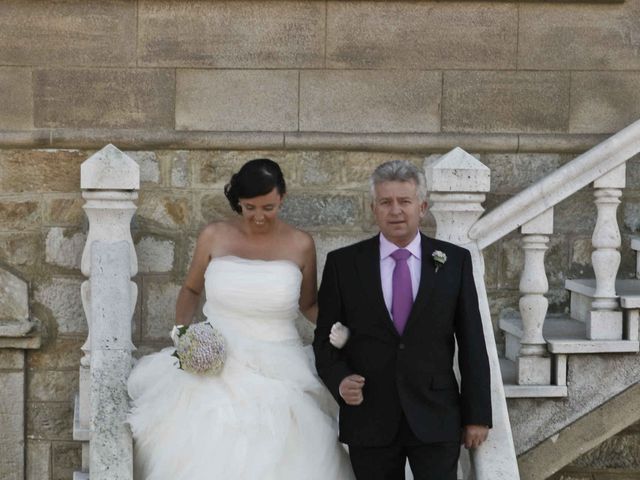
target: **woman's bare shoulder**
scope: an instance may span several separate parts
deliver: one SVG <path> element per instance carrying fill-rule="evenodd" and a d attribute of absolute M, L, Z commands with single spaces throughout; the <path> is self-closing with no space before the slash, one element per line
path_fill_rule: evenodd
<path fill-rule="evenodd" d="M 288 240 L 293 247 L 301 251 L 305 252 L 315 248 L 315 244 L 313 238 L 308 232 L 287 224 L 286 224 L 286 229 L 284 233 L 287 236 Z"/>
<path fill-rule="evenodd" d="M 198 242 L 206 243 L 208 244 L 215 243 L 233 236 L 237 235 L 239 231 L 235 221 L 219 221 L 208 224 L 202 228 L 198 236 Z"/>

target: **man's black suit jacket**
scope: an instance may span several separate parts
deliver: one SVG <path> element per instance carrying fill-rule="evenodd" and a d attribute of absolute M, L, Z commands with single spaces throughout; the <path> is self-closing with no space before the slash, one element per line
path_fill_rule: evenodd
<path fill-rule="evenodd" d="M 314 344 L 317 371 L 340 406 L 340 441 L 357 446 L 383 446 L 393 442 L 403 412 L 413 432 L 423 442 L 459 442 L 462 426 L 475 424 L 491 426 L 490 374 L 470 255 L 467 250 L 447 242 L 432 239 L 421 234 L 421 280 L 415 301 L 403 334 L 397 333 L 384 302 L 380 278 L 379 235 L 328 254 L 319 293 L 319 312 Z M 365 377 L 364 402 L 357 406 L 347 406 L 339 394 L 338 385 L 347 376 L 355 373 Z M 337 349 L 329 343 L 330 328 L 338 321 L 350 328 L 351 336 L 343 349 Z M 456 337 L 458 343 L 461 384 L 460 389 L 452 370 Z M 431 253 L 438 249 L 447 255 L 446 263 L 437 269 Z"/>

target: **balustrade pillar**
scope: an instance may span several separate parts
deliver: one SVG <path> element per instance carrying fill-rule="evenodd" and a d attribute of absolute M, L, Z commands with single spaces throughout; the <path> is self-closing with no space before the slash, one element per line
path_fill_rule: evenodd
<path fill-rule="evenodd" d="M 92 330 L 102 327 L 94 323 L 92 299 L 101 292 L 92 292 L 92 247 L 97 242 L 112 244 L 124 242 L 129 248 L 127 275 L 129 279 L 137 273 L 137 259 L 130 231 L 130 223 L 137 206 L 132 201 L 137 199 L 137 191 L 139 187 L 139 168 L 136 162 L 112 145 L 108 145 L 83 163 L 81 167 L 81 186 L 86 203 L 83 207 L 89 221 L 89 232 L 81 263 L 82 273 L 89 279 L 81 285 L 81 296 L 88 327 L 88 337 L 82 348 L 84 354 L 81 360 L 79 393 L 76 402 L 74 426 L 74 439 L 82 442 L 82 471 L 87 473 L 92 462 L 90 444 L 93 431 L 96 427 L 92 420 L 95 416 L 92 407 L 105 400 L 105 392 L 92 378 L 100 378 L 99 370 L 105 368 L 105 363 L 101 360 L 99 365 L 92 365 Z M 129 281 L 129 294 L 113 301 L 124 302 L 129 313 L 127 323 L 129 334 L 129 340 L 122 349 L 130 367 L 132 345 L 130 341 L 131 321 L 137 296 L 137 285 Z M 132 450 L 130 437 L 127 446 L 122 447 L 121 451 Z M 99 478 L 99 473 L 91 474 L 92 479 Z M 121 460 L 131 463 L 131 458 Z"/>
<path fill-rule="evenodd" d="M 469 244 L 470 240 L 468 234 L 471 227 L 484 212 L 482 204 L 486 197 L 484 193 L 490 190 L 490 170 L 474 157 L 458 147 L 439 158 L 425 163 L 425 173 L 429 197 L 430 211 L 434 217 L 437 225 L 436 238 L 461 245 Z"/>
<path fill-rule="evenodd" d="M 621 243 L 621 237 L 617 221 L 616 213 L 625 183 L 626 164 L 622 164 L 600 178 L 594 182 L 594 193 L 597 210 L 597 219 L 592 238 L 592 243 L 594 250 L 592 254 L 592 262 L 596 280 L 596 288 L 587 325 L 587 336 L 591 339 L 622 339 L 623 329 L 623 315 L 619 307 L 619 303 L 615 288 L 615 282 L 621 258 L 619 250 Z"/>
<path fill-rule="evenodd" d="M 499 361 L 493 333 L 493 326 L 484 281 L 484 262 L 482 253 L 477 243 L 469 239 L 469 230 L 481 215 L 484 209 L 481 204 L 490 188 L 490 170 L 474 157 L 460 148 L 457 148 L 437 159 L 427 159 L 424 166 L 429 196 L 430 211 L 434 215 L 437 225 L 436 238 L 464 246 L 470 251 L 473 269 L 491 374 L 491 391 L 493 415 L 493 429 L 486 442 L 476 449 L 462 451 L 461 456 L 464 478 L 491 479 L 519 479 L 518 468 L 500 370 Z M 470 455 L 470 462 L 464 460 L 466 455 Z"/>
<path fill-rule="evenodd" d="M 523 328 L 523 334 L 520 340 L 520 349 L 516 364 L 517 383 L 522 385 L 541 384 L 547 385 L 551 383 L 551 359 L 547 352 L 546 342 L 543 336 L 543 328 L 548 306 L 548 301 L 545 295 L 548 291 L 548 282 L 545 269 L 544 258 L 548 245 L 549 239 L 548 235 L 553 233 L 553 207 L 521 227 L 524 256 L 524 266 L 521 276 L 519 288 L 522 295 L 519 302 L 519 306 Z"/>

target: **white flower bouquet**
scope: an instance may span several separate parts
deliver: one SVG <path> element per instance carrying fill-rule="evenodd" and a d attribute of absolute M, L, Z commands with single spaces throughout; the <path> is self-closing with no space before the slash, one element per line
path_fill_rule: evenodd
<path fill-rule="evenodd" d="M 226 357 L 226 346 L 224 336 L 208 322 L 201 322 L 185 326 L 181 325 L 174 326 L 171 332 L 171 337 L 176 347 L 175 353 L 171 354 L 178 359 L 179 368 L 190 373 L 210 376 L 219 374 L 223 368 Z"/>

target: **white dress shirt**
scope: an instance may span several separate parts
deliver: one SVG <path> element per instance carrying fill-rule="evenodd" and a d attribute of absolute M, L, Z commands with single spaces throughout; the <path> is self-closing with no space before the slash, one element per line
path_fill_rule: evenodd
<path fill-rule="evenodd" d="M 392 294 L 392 277 L 396 262 L 390 255 L 396 250 L 400 248 L 385 237 L 381 232 L 379 241 L 380 247 L 380 270 L 382 290 L 386 306 L 391 316 Z M 407 261 L 411 276 L 412 289 L 413 299 L 415 300 L 420 282 L 421 272 L 421 237 L 419 231 L 413 240 L 405 247 L 411 254 Z"/>

